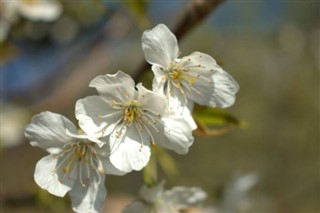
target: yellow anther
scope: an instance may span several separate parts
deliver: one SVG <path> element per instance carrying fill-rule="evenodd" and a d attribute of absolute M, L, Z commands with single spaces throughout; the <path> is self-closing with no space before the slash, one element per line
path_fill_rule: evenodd
<path fill-rule="evenodd" d="M 86 147 L 87 146 L 84 145 L 80 146 L 77 150 L 77 154 L 80 158 L 84 156 L 86 151 Z"/>
<path fill-rule="evenodd" d="M 195 78 L 190 78 L 190 83 L 193 83 L 197 80 Z"/>
<path fill-rule="evenodd" d="M 130 115 L 130 117 L 128 119 L 131 123 L 135 118 L 134 114 Z"/>
<path fill-rule="evenodd" d="M 104 117 L 102 115 L 98 115 L 98 118 L 102 119 Z"/>
<path fill-rule="evenodd" d="M 63 168 L 62 171 L 65 175 L 68 171 L 68 168 Z"/>
<path fill-rule="evenodd" d="M 171 74 L 171 78 L 174 79 L 178 79 L 180 76 L 180 72 L 179 71 L 175 71 Z"/>

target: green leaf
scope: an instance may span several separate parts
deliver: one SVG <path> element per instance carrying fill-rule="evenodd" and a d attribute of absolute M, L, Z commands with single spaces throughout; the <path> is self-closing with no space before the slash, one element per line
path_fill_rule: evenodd
<path fill-rule="evenodd" d="M 246 122 L 238 120 L 235 116 L 232 115 L 225 111 L 226 110 L 216 108 L 212 108 L 196 105 L 193 112 L 193 116 L 196 121 L 198 125 L 198 129 L 195 132 L 201 135 L 212 136 L 216 136 L 220 135 L 225 134 L 235 127 L 245 128 L 247 126 Z"/>

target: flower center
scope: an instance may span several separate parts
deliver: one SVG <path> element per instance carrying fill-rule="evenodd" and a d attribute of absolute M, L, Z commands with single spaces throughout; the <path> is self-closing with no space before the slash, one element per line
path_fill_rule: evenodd
<path fill-rule="evenodd" d="M 174 80 L 180 80 L 182 76 L 181 73 L 181 66 L 179 64 L 173 63 L 169 66 L 169 67 L 167 71 L 169 77 Z"/>
<path fill-rule="evenodd" d="M 79 142 L 64 144 L 63 151 L 58 154 L 54 155 L 55 158 L 59 158 L 58 163 L 56 167 L 54 172 L 60 169 L 64 175 L 63 177 L 59 177 L 59 179 L 62 183 L 65 178 L 71 179 L 71 178 L 78 170 L 78 177 L 82 186 L 84 187 L 86 186 L 85 182 L 89 182 L 90 176 L 94 174 L 98 179 L 99 184 L 101 182 L 100 173 L 104 173 L 101 161 L 94 147 L 94 143 L 82 141 L 77 141 Z"/>
<path fill-rule="evenodd" d="M 130 123 L 133 122 L 138 116 L 138 118 L 141 117 L 141 114 L 136 101 L 134 100 L 132 100 L 129 104 L 125 110 L 125 114 L 123 118 L 124 123 L 125 122 L 129 121 Z"/>

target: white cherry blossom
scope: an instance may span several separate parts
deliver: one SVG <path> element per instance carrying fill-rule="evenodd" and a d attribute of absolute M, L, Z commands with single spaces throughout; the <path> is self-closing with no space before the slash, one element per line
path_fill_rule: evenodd
<path fill-rule="evenodd" d="M 63 116 L 47 111 L 36 115 L 32 118 L 32 122 L 25 128 L 25 136 L 29 139 L 32 146 L 36 146 L 45 150 L 50 153 L 37 162 L 34 176 L 35 182 L 42 188 L 54 195 L 62 197 L 68 192 L 71 198 L 73 211 L 83 213 L 90 212 L 95 213 L 100 211 L 104 203 L 106 195 L 106 189 L 104 184 L 105 174 L 123 175 L 123 173 L 113 167 L 108 158 L 109 152 L 106 146 L 101 147 L 95 142 L 90 140 L 90 137 L 85 133 L 78 133 L 76 128 L 73 123 Z"/>
<path fill-rule="evenodd" d="M 61 3 L 55 0 L 4 0 L 0 2 L 0 43 L 6 40 L 9 34 L 11 27 L 18 21 L 20 16 L 21 16 L 32 21 L 42 21 L 49 22 L 54 21 L 59 18 L 61 14 L 63 9 Z"/>
<path fill-rule="evenodd" d="M 62 12 L 62 6 L 60 2 L 55 0 L 16 0 L 16 2 L 19 2 L 17 6 L 17 9 L 20 15 L 28 19 L 35 21 L 46 21 L 48 22 L 56 20 L 60 15 Z"/>
<path fill-rule="evenodd" d="M 89 86 L 96 88 L 100 96 L 90 96 L 79 100 L 76 104 L 76 116 L 82 129 L 91 134 L 97 134 L 102 132 L 103 135 L 109 135 L 109 140 L 111 152 L 110 159 L 113 165 L 118 169 L 125 172 L 129 172 L 133 170 L 141 170 L 148 162 L 151 154 L 150 149 L 150 144 L 159 145 L 171 149 L 180 154 L 185 154 L 193 142 L 192 129 L 184 120 L 181 116 L 167 110 L 165 97 L 152 91 L 148 90 L 140 84 L 136 85 L 132 78 L 121 71 L 113 75 L 108 74 L 103 76 L 98 76 L 90 82 Z"/>
<path fill-rule="evenodd" d="M 125 208 L 124 213 L 178 213 L 190 207 L 196 207 L 200 205 L 206 199 L 207 195 L 201 188 L 195 187 L 186 187 L 180 186 L 174 187 L 169 190 L 164 190 L 164 180 L 158 184 L 152 187 L 143 186 L 139 192 L 139 200 L 135 201 L 129 205 Z"/>
<path fill-rule="evenodd" d="M 191 110 L 194 102 L 203 105 L 214 107 L 227 107 L 233 104 L 235 100 L 235 95 L 239 89 L 237 82 L 225 71 L 221 68 L 211 56 L 200 52 L 194 52 L 188 56 L 178 58 L 180 53 L 176 37 L 164 24 L 159 24 L 151 30 L 146 30 L 142 36 L 142 47 L 146 60 L 152 65 L 152 69 L 155 75 L 153 82 L 153 90 L 166 95 L 172 108 L 176 108 L 180 106 L 181 111 L 187 106 Z"/>

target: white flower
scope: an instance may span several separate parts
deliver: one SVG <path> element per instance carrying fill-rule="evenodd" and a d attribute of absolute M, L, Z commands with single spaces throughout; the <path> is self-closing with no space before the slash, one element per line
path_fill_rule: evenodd
<path fill-rule="evenodd" d="M 62 6 L 59 1 L 51 0 L 5 0 L 0 2 L 0 9 L 1 13 L 0 18 L 0 43 L 6 40 L 9 34 L 12 25 L 14 25 L 19 19 L 19 15 L 32 21 L 44 21 L 49 22 L 58 19 L 62 12 Z"/>
<path fill-rule="evenodd" d="M 115 167 L 122 171 L 127 172 L 134 170 L 140 170 L 148 163 L 150 156 L 150 142 L 173 150 L 180 154 L 184 154 L 188 152 L 188 148 L 193 143 L 192 130 L 181 116 L 174 115 L 174 112 L 168 112 L 166 108 L 166 100 L 164 96 L 153 92 L 138 84 L 135 90 L 135 84 L 132 78 L 128 75 L 120 71 L 113 75 L 98 76 L 90 82 L 89 86 L 96 88 L 101 96 L 90 96 L 80 100 L 76 104 L 76 116 L 82 129 L 89 133 L 96 134 L 102 131 L 104 135 L 110 135 L 109 141 L 111 150 L 110 160 Z"/>
<path fill-rule="evenodd" d="M 21 15 L 22 16 L 28 19 L 35 21 L 46 21 L 48 22 L 56 20 L 59 17 L 62 12 L 62 6 L 60 2 L 53 0 L 20 0 L 18 6 L 18 10 Z"/>
<path fill-rule="evenodd" d="M 127 206 L 123 213 L 178 213 L 185 209 L 189 207 L 194 207 L 198 206 L 205 200 L 207 196 L 205 192 L 201 189 L 197 187 L 183 187 L 181 186 L 175 187 L 170 190 L 164 190 L 164 180 L 160 183 L 150 188 L 144 186 L 140 189 L 139 193 L 140 199 Z"/>
<path fill-rule="evenodd" d="M 249 195 L 249 191 L 257 184 L 258 180 L 258 176 L 257 174 L 252 172 L 247 174 L 235 176 L 225 189 L 223 194 L 222 205 L 222 212 L 249 212 L 250 208 L 251 206 L 252 208 L 252 200 L 250 200 Z"/>
<path fill-rule="evenodd" d="M 0 42 L 2 42 L 6 40 L 9 34 L 11 27 L 11 25 L 15 23 L 18 19 L 18 12 L 17 10 L 18 6 L 18 2 L 16 1 L 1 1 L 0 4 Z"/>
<path fill-rule="evenodd" d="M 62 197 L 68 192 L 71 197 L 73 210 L 77 212 L 99 212 L 104 203 L 106 195 L 106 190 L 104 184 L 105 174 L 113 174 L 120 175 L 124 174 L 113 167 L 108 158 L 108 151 L 105 146 L 100 148 L 95 142 L 91 141 L 86 133 L 79 134 L 73 123 L 63 116 L 50 112 L 43 112 L 32 117 L 32 122 L 25 128 L 25 136 L 29 139 L 32 146 L 37 146 L 45 150 L 51 154 L 42 158 L 36 165 L 34 177 L 36 183 L 42 188 L 54 195 Z"/>
<path fill-rule="evenodd" d="M 235 95 L 239 88 L 237 82 L 226 72 L 221 68 L 211 56 L 200 52 L 194 52 L 188 56 L 182 58 L 178 58 L 179 54 L 179 50 L 177 40 L 173 33 L 163 24 L 159 24 L 151 30 L 145 31 L 142 36 L 142 47 L 146 60 L 153 65 L 152 69 L 155 75 L 153 83 L 153 90 L 162 93 L 167 96 L 171 105 L 177 108 L 177 103 L 183 106 L 181 109 L 189 104 L 188 108 L 192 108 L 193 102 L 212 107 L 227 107 L 233 104 L 235 100 Z"/>

